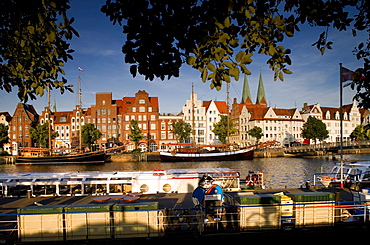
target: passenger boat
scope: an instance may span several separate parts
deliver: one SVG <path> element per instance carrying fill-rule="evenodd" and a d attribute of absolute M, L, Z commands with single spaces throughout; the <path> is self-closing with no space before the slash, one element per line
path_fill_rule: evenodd
<path fill-rule="evenodd" d="M 94 152 L 82 153 L 74 155 L 62 155 L 48 156 L 47 148 L 44 152 L 38 148 L 30 148 L 25 150 L 22 155 L 16 157 L 16 165 L 29 165 L 52 164 L 102 164 L 109 160 L 109 156 L 106 155 L 105 152 L 100 151 L 98 152 Z"/>
<path fill-rule="evenodd" d="M 43 195 L 55 195 L 59 196 L 64 195 L 101 195 L 105 194 L 110 195 L 121 195 L 127 193 L 142 193 L 146 194 L 167 193 L 191 193 L 197 187 L 202 176 L 207 175 L 212 176 L 214 183 L 222 187 L 224 191 L 240 191 L 240 185 L 239 181 L 240 177 L 239 172 L 231 170 L 227 168 L 214 168 L 210 169 L 183 169 L 161 170 L 130 172 L 85 172 L 63 173 L 0 173 L 0 195 L 7 196 Z"/>
<path fill-rule="evenodd" d="M 161 161 L 168 162 L 176 162 L 209 161 L 223 161 L 244 160 L 249 160 L 253 159 L 254 153 L 254 149 L 253 147 L 245 149 L 233 150 L 210 150 L 212 151 L 203 150 L 199 147 L 200 148 L 178 148 L 173 150 L 169 152 L 160 152 L 160 157 Z M 226 145 L 222 145 L 223 147 Z"/>
<path fill-rule="evenodd" d="M 369 160 L 364 162 L 357 162 L 343 163 L 342 168 L 343 169 L 341 172 L 341 167 L 339 164 L 334 166 L 330 173 L 319 173 L 315 174 L 316 178 L 315 181 L 318 180 L 325 188 L 332 187 L 338 187 L 342 184 L 344 187 L 348 187 L 357 190 L 364 188 L 370 187 L 370 164 Z"/>

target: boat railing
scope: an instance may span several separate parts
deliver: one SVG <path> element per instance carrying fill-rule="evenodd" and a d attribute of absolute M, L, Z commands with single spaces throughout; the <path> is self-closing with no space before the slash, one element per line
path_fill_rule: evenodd
<path fill-rule="evenodd" d="M 62 216 L 60 212 L 44 214 L 49 216 L 47 220 L 48 224 L 76 224 L 80 225 L 67 227 L 53 226 L 47 227 L 43 230 L 36 224 L 33 229 L 31 223 L 43 222 L 41 218 L 35 217 L 43 214 L 15 214 L 0 214 L 0 233 L 7 237 L 13 234 L 20 239 L 41 237 L 46 242 L 48 233 L 67 237 L 61 237 L 62 241 L 75 238 L 69 236 L 73 231 L 84 232 L 84 239 L 95 239 L 94 235 L 103 234 L 108 239 L 115 238 L 119 235 L 126 236 L 121 238 L 133 238 L 153 236 L 163 236 L 167 234 L 183 233 L 201 235 L 206 231 L 208 235 L 212 232 L 238 232 L 260 230 L 306 229 L 320 227 L 332 227 L 336 224 L 346 225 L 366 223 L 370 221 L 369 217 L 370 203 L 366 201 L 350 201 L 346 202 L 321 202 L 288 204 L 252 205 L 221 207 L 212 207 L 205 209 L 194 208 L 180 209 L 165 209 L 118 211 L 111 210 L 107 211 L 75 212 Z M 146 213 L 149 218 L 144 222 L 138 222 L 132 217 L 136 217 L 135 213 L 140 213 L 140 217 Z M 121 221 L 122 217 L 129 217 L 126 222 Z M 117 217 L 121 222 L 110 222 Z M 21 228 L 18 222 L 23 221 Z M 96 233 L 90 233 L 93 228 Z M 292 211 L 285 212 L 286 208 Z M 27 216 L 32 218 L 21 219 Z M 117 231 L 126 231 L 121 234 Z"/>

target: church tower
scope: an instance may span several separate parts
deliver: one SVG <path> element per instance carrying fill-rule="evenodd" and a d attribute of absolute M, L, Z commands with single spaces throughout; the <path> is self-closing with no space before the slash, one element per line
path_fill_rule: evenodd
<path fill-rule="evenodd" d="M 257 97 L 256 104 L 259 105 L 263 105 L 267 106 L 266 98 L 263 82 L 262 78 L 262 74 L 260 73 L 258 89 L 257 93 Z"/>
<path fill-rule="evenodd" d="M 251 95 L 248 81 L 247 76 L 246 74 L 244 77 L 244 81 L 243 88 L 241 104 L 252 104 Z"/>

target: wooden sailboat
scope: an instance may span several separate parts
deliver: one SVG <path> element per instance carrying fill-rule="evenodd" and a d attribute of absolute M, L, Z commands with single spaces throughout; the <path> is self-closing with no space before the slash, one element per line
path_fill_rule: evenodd
<path fill-rule="evenodd" d="M 160 157 L 161 161 L 168 162 L 185 162 L 190 161 L 194 162 L 199 161 L 226 161 L 245 160 L 249 160 L 253 159 L 254 153 L 254 147 L 243 149 L 231 149 L 229 144 L 215 145 L 196 145 L 194 124 L 194 89 L 192 88 L 191 102 L 193 107 L 192 112 L 193 144 L 172 144 L 176 146 L 186 146 L 185 147 L 176 148 L 170 152 L 160 152 Z M 206 148 L 213 148 L 216 150 L 206 150 Z M 228 99 L 228 88 L 227 90 L 227 101 Z M 229 111 L 228 105 L 227 110 Z"/>
<path fill-rule="evenodd" d="M 22 155 L 17 156 L 16 161 L 16 165 L 29 165 L 52 164 L 102 164 L 109 160 L 109 156 L 103 151 L 93 152 L 84 153 L 80 152 L 77 154 L 73 155 L 59 155 L 57 156 L 52 154 L 51 133 L 51 128 L 50 117 L 51 113 L 50 106 L 50 90 L 48 89 L 48 125 L 48 143 L 49 147 L 48 149 L 38 148 L 21 148 Z M 80 77 L 78 77 L 79 103 L 79 109 L 80 115 L 82 115 L 81 110 L 82 107 L 81 98 Z M 79 129 L 79 134 L 80 150 L 81 152 L 82 147 L 81 130 L 81 119 L 80 121 Z"/>

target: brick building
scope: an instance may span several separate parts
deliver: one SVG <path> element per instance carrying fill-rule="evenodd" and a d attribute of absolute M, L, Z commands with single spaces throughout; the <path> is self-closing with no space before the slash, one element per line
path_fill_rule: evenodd
<path fill-rule="evenodd" d="M 135 146 L 133 142 L 131 141 L 129 136 L 130 132 L 129 125 L 131 120 L 136 120 L 140 129 L 142 130 L 142 134 L 144 135 L 144 139 L 140 141 L 139 146 L 142 151 L 157 151 L 159 143 L 159 138 L 160 134 L 158 117 L 159 119 L 159 108 L 158 97 L 149 97 L 149 94 L 144 90 L 139 90 L 135 95 L 135 97 L 124 97 L 122 100 L 122 133 L 123 140 L 122 141 L 126 146 L 126 150 L 133 150 Z"/>
<path fill-rule="evenodd" d="M 12 118 L 9 125 L 10 129 L 10 140 L 13 147 L 17 147 L 15 145 L 22 147 L 31 147 L 33 142 L 29 134 L 29 129 L 36 126 L 39 120 L 39 116 L 33 106 L 28 104 L 22 103 L 18 103 Z"/>

